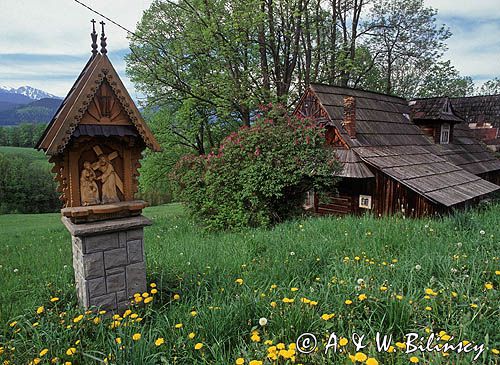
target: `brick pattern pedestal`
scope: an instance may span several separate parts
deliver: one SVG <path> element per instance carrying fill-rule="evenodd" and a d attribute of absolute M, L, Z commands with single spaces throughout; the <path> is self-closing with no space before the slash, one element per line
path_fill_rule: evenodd
<path fill-rule="evenodd" d="M 83 308 L 98 307 L 110 311 L 117 311 L 125 309 L 135 293 L 141 293 L 147 290 L 143 227 L 151 225 L 151 221 L 141 216 L 87 223 L 75 224 L 69 219 L 64 217 L 61 219 L 72 235 L 73 263 L 78 301 Z"/>

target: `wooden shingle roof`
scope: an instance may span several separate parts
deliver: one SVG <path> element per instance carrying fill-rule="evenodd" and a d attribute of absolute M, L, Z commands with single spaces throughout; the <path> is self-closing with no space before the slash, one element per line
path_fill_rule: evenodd
<path fill-rule="evenodd" d="M 437 155 L 443 157 L 448 161 L 476 175 L 486 173 L 492 171 L 500 170 L 500 162 L 486 147 L 482 142 L 475 138 L 474 133 L 462 119 L 456 113 L 454 105 L 451 109 L 452 117 L 461 121 L 453 126 L 453 137 L 449 144 L 433 145 L 430 150 Z M 422 120 L 429 120 L 428 110 L 434 110 L 431 115 L 435 120 L 443 122 L 450 122 L 451 118 L 443 119 L 437 119 L 441 116 L 442 118 L 445 113 L 435 112 L 436 106 L 443 105 L 450 102 L 448 98 L 436 98 L 420 99 L 410 102 L 413 117 L 415 121 Z"/>
<path fill-rule="evenodd" d="M 128 116 L 133 127 L 137 130 L 138 134 L 149 148 L 155 151 L 159 151 L 160 147 L 119 77 L 106 54 L 97 54 L 91 57 L 77 79 L 52 120 L 48 125 L 35 148 L 43 150 L 49 155 L 55 155 L 62 152 L 70 140 L 78 126 L 81 119 L 89 107 L 90 103 L 102 83 L 107 82 L 111 88 L 115 96 Z"/>
<path fill-rule="evenodd" d="M 492 124 L 496 127 L 500 127 L 500 95 L 490 95 L 486 96 L 460 97 L 450 98 L 455 113 L 462 118 L 468 123 L 481 123 L 488 122 Z"/>
<path fill-rule="evenodd" d="M 453 123 L 458 123 L 463 122 L 463 119 L 458 116 L 454 111 L 453 106 L 448 97 L 440 97 L 434 98 L 418 99 L 410 101 L 409 105 L 411 106 L 412 112 L 412 116 L 414 119 L 430 121 L 439 121 Z"/>
<path fill-rule="evenodd" d="M 451 161 L 446 149 L 442 149 L 423 133 L 420 128 L 411 121 L 411 111 L 407 101 L 401 98 L 372 92 L 317 84 L 312 84 L 310 88 L 330 118 L 330 124 L 336 127 L 349 148 L 365 163 L 381 171 L 412 190 L 432 201 L 449 207 L 484 195 L 500 189 L 500 187 L 482 179 Z M 342 124 L 344 107 L 343 102 L 345 96 L 354 96 L 356 100 L 356 138 L 350 138 Z M 464 136 L 463 143 L 468 142 Z"/>

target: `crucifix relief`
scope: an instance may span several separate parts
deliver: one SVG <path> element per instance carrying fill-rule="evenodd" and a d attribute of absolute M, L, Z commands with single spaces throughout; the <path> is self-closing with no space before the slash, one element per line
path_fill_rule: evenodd
<path fill-rule="evenodd" d="M 99 159 L 92 163 L 88 161 L 84 161 L 84 168 L 81 173 L 80 180 L 81 203 L 85 206 L 91 205 L 116 203 L 120 201 L 117 192 L 117 188 L 123 195 L 124 191 L 123 183 L 114 168 L 112 161 L 119 155 L 116 151 L 106 155 L 99 146 L 95 145 L 93 149 Z M 101 195 L 99 198 L 99 193 L 96 181 L 101 181 Z M 100 172 L 99 177 L 95 172 Z"/>

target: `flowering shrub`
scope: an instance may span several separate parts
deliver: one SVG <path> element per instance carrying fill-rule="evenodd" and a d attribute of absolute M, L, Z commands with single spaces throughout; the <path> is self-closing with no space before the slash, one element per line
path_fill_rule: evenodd
<path fill-rule="evenodd" d="M 258 115 L 253 127 L 244 127 L 226 137 L 217 151 L 201 156 L 186 155 L 178 162 L 171 176 L 177 183 L 179 197 L 186 203 L 192 213 L 203 221 L 211 229 L 216 229 L 267 226 L 285 219 L 298 213 L 304 200 L 304 194 L 311 189 L 318 191 L 333 189 L 335 182 L 334 173 L 338 170 L 339 166 L 331 150 L 326 148 L 323 130 L 314 120 L 287 116 L 285 108 L 269 106 L 262 108 L 262 114 Z"/>

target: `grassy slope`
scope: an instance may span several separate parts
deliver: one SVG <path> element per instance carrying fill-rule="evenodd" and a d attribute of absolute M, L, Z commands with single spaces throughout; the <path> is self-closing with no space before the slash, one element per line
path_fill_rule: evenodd
<path fill-rule="evenodd" d="M 11 155 L 22 155 L 36 163 L 40 163 L 43 166 L 52 167 L 48 162 L 48 157 L 41 151 L 36 150 L 32 148 L 18 147 L 4 146 L 0 146 L 0 154 Z"/>
<path fill-rule="evenodd" d="M 170 362 L 175 355 L 180 364 L 208 363 L 229 364 L 239 355 L 247 359 L 264 358 L 267 346 L 250 342 L 250 332 L 262 316 L 271 320 L 265 332 L 261 332 L 262 340 L 292 342 L 302 332 L 311 331 L 319 336 L 329 330 L 348 336 L 353 328 L 373 339 L 376 331 L 393 334 L 399 341 L 404 333 L 416 331 L 424 335 L 426 327 L 434 331 L 444 330 L 460 339 L 485 343 L 491 348 L 500 345 L 498 279 L 500 243 L 500 206 L 441 220 L 405 220 L 401 218 L 324 218 L 285 223 L 270 231 L 254 230 L 237 233 L 205 233 L 193 224 L 179 205 L 147 208 L 145 215 L 153 219 L 155 224 L 145 230 L 149 281 L 157 283 L 160 292 L 147 310 L 138 310 L 144 321 L 115 331 L 101 325 L 76 331 L 65 329 L 48 320 L 35 331 L 29 329 L 29 322 L 42 321 L 33 314 L 38 305 L 48 308 L 54 306 L 47 300 L 52 296 L 61 297 L 58 311 L 65 307 L 71 318 L 77 314 L 72 277 L 70 236 L 60 222 L 58 214 L 0 216 L 0 344 L 13 335 L 6 321 L 16 319 L 25 326 L 18 336 L 22 339 L 15 343 L 18 353 L 24 349 L 27 353 L 21 356 L 25 362 L 43 347 L 50 348 L 50 354 L 64 357 L 64 350 L 74 341 L 83 340 L 78 356 L 91 353 L 101 359 L 110 351 L 119 363 L 158 363 L 162 356 Z M 410 355 L 379 355 L 369 346 L 365 351 L 386 364 L 406 364 Z M 422 363 L 445 364 L 452 359 L 434 355 L 426 360 L 418 353 Z M 322 364 L 325 356 L 302 356 L 300 362 Z M 126 351 L 118 351 L 114 342 L 115 335 L 127 339 Z M 478 363 L 492 364 L 496 361 L 488 350 Z M 455 364 L 469 364 L 471 359 L 462 354 L 453 358 Z M 140 331 L 144 339 L 131 345 L 130 334 Z M 167 343 L 158 349 L 152 343 L 157 337 L 164 337 Z M 318 302 L 314 307 L 299 302 L 302 296 Z M 432 288 L 438 295 L 425 299 L 424 288 Z M 325 313 L 335 313 L 337 317 L 327 322 L 319 317 Z M 359 277 L 365 279 L 366 287 L 359 291 L 355 288 Z M 192 348 L 198 340 L 206 346 L 201 352 Z M 296 298 L 293 304 L 282 303 L 283 297 Z M 485 290 L 485 282 L 492 282 L 496 290 Z M 361 303 L 357 296 L 363 292 L 369 297 Z M 194 340 L 186 339 L 190 331 L 197 332 Z M 174 323 L 184 323 L 183 329 L 173 329 Z M 181 295 L 180 301 L 172 300 L 174 292 Z M 188 314 L 193 309 L 199 313 L 194 319 Z M 242 286 L 235 283 L 236 277 L 245 280 Z M 271 300 L 279 304 L 273 309 L 270 305 Z M 353 300 L 353 304 L 345 305 L 345 299 Z M 396 299 L 395 294 L 403 295 L 403 300 Z M 278 289 L 270 290 L 271 284 L 276 284 Z M 300 288 L 293 293 L 290 287 Z M 452 291 L 459 293 L 455 299 Z"/>

